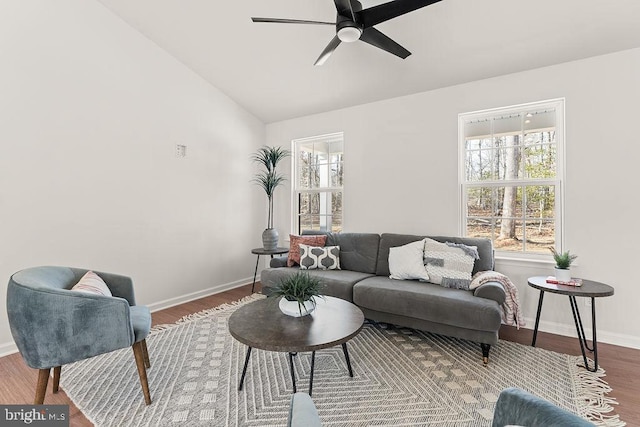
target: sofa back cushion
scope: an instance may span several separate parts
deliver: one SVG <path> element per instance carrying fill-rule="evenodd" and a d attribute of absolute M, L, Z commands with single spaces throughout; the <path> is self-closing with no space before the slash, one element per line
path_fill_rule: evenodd
<path fill-rule="evenodd" d="M 479 257 L 475 262 L 472 275 L 479 271 L 493 270 L 494 266 L 494 255 L 492 243 L 490 239 L 476 238 L 437 236 L 422 236 L 386 233 L 381 235 L 380 240 L 380 247 L 378 253 L 378 257 L 377 266 L 375 274 L 381 276 L 390 276 L 388 260 L 389 254 L 389 248 L 405 245 L 409 243 L 424 239 L 426 237 L 430 238 L 439 242 L 446 242 L 459 243 L 471 246 L 477 246 Z"/>
<path fill-rule="evenodd" d="M 340 246 L 340 269 L 372 274 L 376 274 L 380 236 L 374 233 L 337 233 L 306 230 L 301 233 L 303 235 L 315 235 L 322 234 L 327 236 L 325 246 Z M 388 270 L 388 261 L 385 261 L 387 265 Z"/>

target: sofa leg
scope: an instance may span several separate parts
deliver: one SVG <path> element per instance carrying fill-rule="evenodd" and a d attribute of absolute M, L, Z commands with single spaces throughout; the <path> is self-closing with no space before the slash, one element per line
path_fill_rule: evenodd
<path fill-rule="evenodd" d="M 491 345 L 482 343 L 481 342 L 481 346 L 483 358 L 483 364 L 487 367 Z"/>

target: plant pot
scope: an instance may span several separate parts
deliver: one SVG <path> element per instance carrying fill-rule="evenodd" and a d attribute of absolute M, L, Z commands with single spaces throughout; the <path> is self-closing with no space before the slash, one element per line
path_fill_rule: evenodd
<path fill-rule="evenodd" d="M 289 316 L 296 317 L 300 317 L 305 316 L 309 314 L 314 311 L 315 307 L 314 303 L 309 300 L 305 301 L 303 306 L 296 301 L 288 301 L 286 298 L 282 297 L 279 303 L 279 307 L 281 311 L 285 314 Z"/>
<path fill-rule="evenodd" d="M 267 228 L 262 232 L 263 249 L 268 250 L 274 250 L 278 247 L 279 236 L 278 231 L 274 228 Z"/>
<path fill-rule="evenodd" d="M 556 279 L 560 282 L 569 282 L 571 279 L 571 273 L 570 269 L 561 269 L 556 267 L 555 270 L 555 275 Z"/>

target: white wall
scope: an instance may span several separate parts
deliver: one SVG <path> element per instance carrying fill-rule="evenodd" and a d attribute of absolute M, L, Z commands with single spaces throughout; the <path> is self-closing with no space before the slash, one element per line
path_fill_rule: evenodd
<path fill-rule="evenodd" d="M 247 282 L 254 272 L 250 248 L 259 246 L 266 213 L 264 196 L 249 183 L 254 170 L 248 156 L 265 141 L 265 125 L 95 1 L 73 0 L 1 1 L 0 6 L 0 224 L 0 353 L 12 346 L 5 309 L 6 283 L 11 273 L 36 264 L 76 266 L 130 275 L 134 280 L 138 302 L 160 307 L 192 293 L 204 293 Z M 174 154 L 176 143 L 187 145 L 187 157 L 179 160 Z"/>
<path fill-rule="evenodd" d="M 615 296 L 596 300 L 599 336 L 602 341 L 640 348 L 640 288 L 637 277 L 638 214 L 636 201 L 638 160 L 640 153 L 637 129 L 640 93 L 640 48 L 621 52 L 350 108 L 267 125 L 268 144 L 281 144 L 288 147 L 292 139 L 340 131 L 345 131 L 344 231 L 459 235 L 459 217 L 457 174 L 457 113 L 561 97 L 566 97 L 566 178 L 565 235 L 566 247 L 580 256 L 574 274 L 613 285 L 616 290 Z M 552 274 L 552 263 L 532 264 L 498 261 L 497 270 L 509 275 L 519 288 L 522 306 L 532 329 L 538 295 L 525 284 L 528 276 Z M 575 336 L 568 298 L 547 294 L 540 329 Z M 279 230 L 290 230 L 289 196 L 281 193 L 277 221 Z M 591 325 L 589 313 L 581 301 L 581 309 L 587 326 Z"/>

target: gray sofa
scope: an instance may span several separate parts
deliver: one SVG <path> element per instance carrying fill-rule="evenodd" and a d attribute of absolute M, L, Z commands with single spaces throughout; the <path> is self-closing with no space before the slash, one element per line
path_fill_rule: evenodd
<path fill-rule="evenodd" d="M 341 270 L 306 270 L 309 274 L 320 278 L 324 286 L 324 294 L 350 301 L 360 307 L 367 319 L 431 332 L 481 343 L 484 364 L 488 362 L 490 346 L 498 343 L 498 332 L 501 322 L 501 306 L 505 300 L 506 295 L 502 285 L 496 282 L 487 283 L 471 291 L 446 288 L 439 285 L 410 280 L 398 280 L 390 279 L 388 259 L 390 248 L 404 245 L 428 237 L 440 242 L 460 243 L 478 248 L 479 258 L 475 263 L 473 273 L 494 269 L 494 257 L 492 243 L 489 239 L 394 234 L 302 232 L 305 234 L 327 234 L 326 246 L 340 245 L 340 260 Z M 287 257 L 271 259 L 271 267 L 262 271 L 261 278 L 264 294 L 269 295 L 282 279 L 296 273 L 300 267 L 286 267 Z"/>

